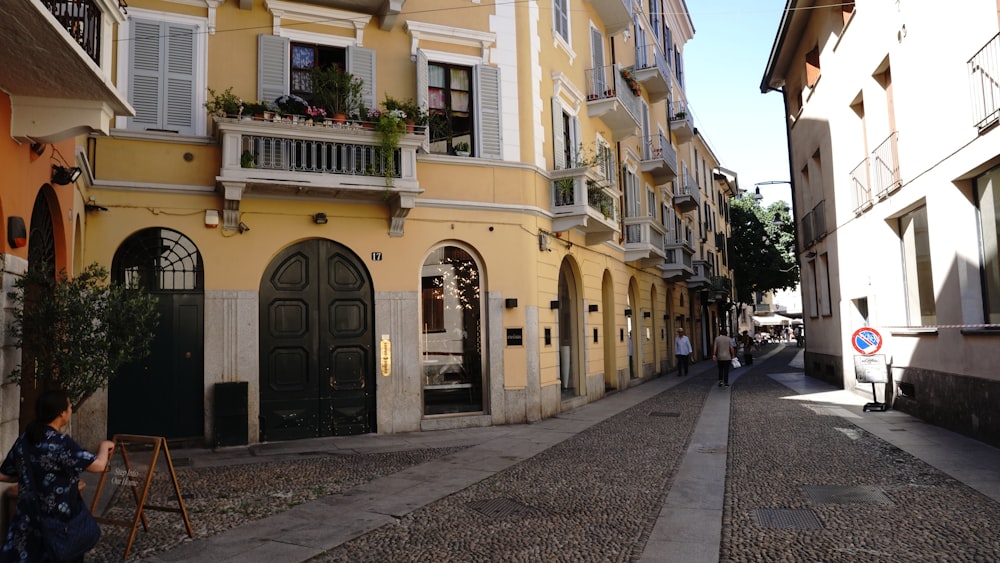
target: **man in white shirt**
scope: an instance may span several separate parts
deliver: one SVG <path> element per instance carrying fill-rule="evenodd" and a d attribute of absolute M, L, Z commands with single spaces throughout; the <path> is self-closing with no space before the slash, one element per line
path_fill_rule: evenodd
<path fill-rule="evenodd" d="M 683 328 L 678 328 L 674 346 L 675 354 L 677 360 L 678 370 L 678 376 L 684 376 L 688 374 L 689 366 L 689 357 L 693 350 L 689 339 L 685 334 Z"/>

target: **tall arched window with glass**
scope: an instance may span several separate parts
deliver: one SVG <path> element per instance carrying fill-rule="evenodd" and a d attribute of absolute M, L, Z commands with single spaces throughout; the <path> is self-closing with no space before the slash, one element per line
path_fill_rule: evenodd
<path fill-rule="evenodd" d="M 482 325 L 481 278 L 479 265 L 470 252 L 457 246 L 445 245 L 432 250 L 422 266 L 420 302 L 421 318 L 421 358 L 424 410 L 424 415 L 482 412 L 484 408 Z"/>

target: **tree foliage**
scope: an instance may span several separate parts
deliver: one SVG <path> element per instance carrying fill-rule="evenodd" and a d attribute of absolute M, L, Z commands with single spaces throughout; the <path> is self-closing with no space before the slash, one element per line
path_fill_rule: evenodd
<path fill-rule="evenodd" d="M 32 268 L 15 283 L 16 290 L 9 293 L 14 309 L 10 332 L 19 347 L 28 351 L 34 367 L 33 375 L 43 388 L 61 388 L 68 392 L 75 408 L 93 393 L 106 387 L 122 365 L 146 357 L 149 353 L 158 319 L 155 296 L 150 295 L 141 288 L 131 288 L 119 283 L 106 283 L 108 271 L 95 262 L 71 280 L 63 270 L 56 277 L 49 271 Z M 33 373 L 22 365 L 12 371 L 10 379 L 19 384 Z"/>
<path fill-rule="evenodd" d="M 798 285 L 800 276 L 796 257 L 794 223 L 784 202 L 776 202 L 764 209 L 757 200 L 750 197 L 741 197 L 731 200 L 731 231 L 733 242 L 730 262 L 735 273 L 736 292 L 739 302 L 754 303 L 754 293 L 791 289 Z"/>

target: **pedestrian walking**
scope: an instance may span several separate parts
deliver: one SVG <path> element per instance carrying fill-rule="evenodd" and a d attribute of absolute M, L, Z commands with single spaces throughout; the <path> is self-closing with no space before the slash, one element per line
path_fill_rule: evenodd
<path fill-rule="evenodd" d="M 85 553 L 97 543 L 101 531 L 90 515 L 79 492 L 80 474 L 84 471 L 99 473 L 105 470 L 113 445 L 111 441 L 103 440 L 97 455 L 82 448 L 69 436 L 59 431 L 70 421 L 72 406 L 66 392 L 49 390 L 42 393 L 36 403 L 36 417 L 14 444 L 0 467 L 0 481 L 18 483 L 18 502 L 0 553 L 0 563 L 62 560 L 83 562 Z M 49 521 L 60 521 L 59 527 L 78 535 L 62 538 L 50 529 Z M 87 526 L 76 526 L 77 518 L 90 519 Z M 70 546 L 67 553 L 59 553 Z"/>
<path fill-rule="evenodd" d="M 683 328 L 678 328 L 676 332 L 675 343 L 674 349 L 678 367 L 678 376 L 686 376 L 689 371 L 690 355 L 693 351 L 689 338 L 686 335 Z"/>
<path fill-rule="evenodd" d="M 753 363 L 753 353 L 752 351 L 754 340 L 749 334 L 748 331 L 744 330 L 740 338 L 741 346 L 743 350 L 743 354 L 744 358 L 743 363 L 749 365 Z"/>
<path fill-rule="evenodd" d="M 727 330 L 723 327 L 713 343 L 713 360 L 717 360 L 718 370 L 718 385 L 721 387 L 729 387 L 729 375 L 732 360 L 735 356 L 735 352 L 733 340 L 727 334 Z"/>

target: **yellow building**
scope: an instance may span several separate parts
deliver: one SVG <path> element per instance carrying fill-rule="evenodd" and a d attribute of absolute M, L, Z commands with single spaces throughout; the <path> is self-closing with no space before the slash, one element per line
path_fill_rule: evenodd
<path fill-rule="evenodd" d="M 94 438 L 117 433 L 148 434 L 220 445 L 369 432 L 390 433 L 528 422 L 550 417 L 670 370 L 674 329 L 684 325 L 694 337 L 697 358 L 729 317 L 728 199 L 737 193 L 735 174 L 725 171 L 695 129 L 684 92 L 682 47 L 695 33 L 682 1 L 578 0 L 513 3 L 241 0 L 237 2 L 133 0 L 110 48 L 115 64 L 112 80 L 134 113 L 117 110 L 108 134 L 78 138 L 83 178 L 75 186 L 88 211 L 73 236 L 71 264 L 106 263 L 115 281 L 139 281 L 159 297 L 161 320 L 152 356 L 115 378 L 106 394 L 90 400 L 80 418 Z M 319 115 L 317 67 L 345 69 L 362 84 L 344 122 Z M 428 120 L 386 136 L 387 98 L 411 102 Z M 307 102 L 299 111 L 255 105 L 296 96 Z M 216 108 L 226 91 L 243 99 L 243 111 Z"/>

